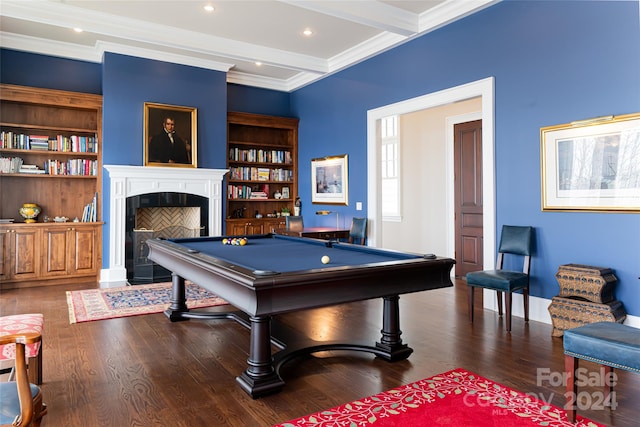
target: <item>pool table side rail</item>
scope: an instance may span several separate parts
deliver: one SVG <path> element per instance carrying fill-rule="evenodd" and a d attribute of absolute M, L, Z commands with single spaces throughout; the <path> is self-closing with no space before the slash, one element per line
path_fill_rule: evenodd
<path fill-rule="evenodd" d="M 429 260 L 422 258 L 345 267 L 334 267 L 281 273 L 271 276 L 256 276 L 253 271 L 201 253 L 190 253 L 183 247 L 167 240 L 149 240 L 149 258 L 168 269 L 214 293 L 249 315 L 277 314 L 302 309 L 318 307 L 453 286 L 449 275 L 455 261 L 448 258 Z"/>

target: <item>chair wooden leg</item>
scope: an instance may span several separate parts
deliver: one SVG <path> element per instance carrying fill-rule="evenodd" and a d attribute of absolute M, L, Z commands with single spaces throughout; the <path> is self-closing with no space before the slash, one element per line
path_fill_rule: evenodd
<path fill-rule="evenodd" d="M 42 344 L 37 356 L 29 358 L 28 363 L 28 371 L 29 381 L 34 384 L 41 385 L 42 383 Z"/>
<path fill-rule="evenodd" d="M 499 316 L 502 316 L 503 314 L 503 296 L 501 291 L 496 291 L 497 293 L 497 298 L 498 312 Z"/>
<path fill-rule="evenodd" d="M 602 365 L 601 370 L 602 375 L 601 375 L 603 382 L 603 391 L 604 401 L 603 399 L 604 406 L 612 406 L 611 398 L 613 390 L 614 381 L 613 380 L 613 376 L 614 368 L 610 366 Z"/>
<path fill-rule="evenodd" d="M 565 366 L 566 388 L 566 403 L 564 408 L 566 412 L 568 420 L 574 423 L 576 420 L 577 392 L 577 384 L 575 380 L 575 376 L 579 365 L 579 359 L 569 355 L 565 355 Z"/>
<path fill-rule="evenodd" d="M 505 295 L 505 300 L 506 322 L 506 331 L 509 332 L 511 331 L 512 315 L 512 293 L 510 292 L 506 292 Z"/>
<path fill-rule="evenodd" d="M 523 291 L 524 311 L 524 319 L 525 321 L 529 321 L 529 293 L 528 288 L 524 288 Z"/>
<path fill-rule="evenodd" d="M 468 286 L 468 304 L 469 319 L 473 324 L 474 318 L 474 287 L 472 286 Z"/>

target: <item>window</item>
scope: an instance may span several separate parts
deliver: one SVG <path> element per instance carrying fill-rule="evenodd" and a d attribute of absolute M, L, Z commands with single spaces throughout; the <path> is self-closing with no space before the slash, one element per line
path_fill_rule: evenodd
<path fill-rule="evenodd" d="M 398 115 L 381 118 L 381 200 L 383 221 L 399 221 L 401 213 L 400 208 L 400 175 L 399 146 L 398 123 Z"/>

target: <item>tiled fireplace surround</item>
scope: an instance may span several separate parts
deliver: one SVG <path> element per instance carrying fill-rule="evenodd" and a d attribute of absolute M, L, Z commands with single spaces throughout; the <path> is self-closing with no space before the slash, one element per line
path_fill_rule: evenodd
<path fill-rule="evenodd" d="M 110 191 L 109 198 L 110 206 L 108 226 L 109 250 L 109 267 L 102 269 L 100 278 L 101 286 L 107 287 L 123 283 L 127 280 L 127 274 L 125 262 L 126 205 L 127 197 L 153 193 L 171 192 L 197 195 L 208 199 L 208 225 L 209 235 L 213 236 L 222 235 L 222 183 L 227 170 L 219 169 L 126 166 L 113 165 L 105 165 L 110 183 Z"/>

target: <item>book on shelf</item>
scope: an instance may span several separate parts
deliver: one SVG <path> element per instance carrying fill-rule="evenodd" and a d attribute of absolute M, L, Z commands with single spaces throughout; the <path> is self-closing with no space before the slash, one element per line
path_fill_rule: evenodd
<path fill-rule="evenodd" d="M 84 207 L 81 222 L 97 222 L 97 194 L 96 192 L 91 202 Z"/>
<path fill-rule="evenodd" d="M 39 169 L 37 165 L 26 164 L 22 164 L 19 170 L 19 173 L 43 174 L 47 171 L 41 169 Z"/>
<path fill-rule="evenodd" d="M 268 196 L 265 192 L 259 191 L 252 191 L 250 195 L 250 199 L 267 199 L 268 197 Z"/>
<path fill-rule="evenodd" d="M 23 163 L 23 159 L 19 157 L 0 157 L 0 173 L 16 173 L 20 170 Z"/>
<path fill-rule="evenodd" d="M 260 181 L 268 181 L 270 178 L 270 169 L 266 168 L 258 168 L 258 174 L 257 179 Z"/>

